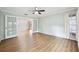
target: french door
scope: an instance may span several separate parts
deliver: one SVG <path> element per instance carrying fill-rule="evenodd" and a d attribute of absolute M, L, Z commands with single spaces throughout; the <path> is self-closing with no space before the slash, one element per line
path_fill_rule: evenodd
<path fill-rule="evenodd" d="M 17 36 L 16 35 L 16 18 L 17 17 L 13 16 L 6 15 L 5 18 L 5 38 L 9 38 Z"/>

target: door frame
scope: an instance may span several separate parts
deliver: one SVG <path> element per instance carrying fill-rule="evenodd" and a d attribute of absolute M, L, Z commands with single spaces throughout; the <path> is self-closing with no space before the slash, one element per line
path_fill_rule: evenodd
<path fill-rule="evenodd" d="M 69 34 L 70 34 L 69 31 L 69 24 L 68 15 L 71 13 L 68 12 L 66 13 L 65 14 L 65 30 L 66 38 L 69 39 L 70 39 Z M 78 25 L 77 18 L 77 9 L 76 11 L 76 40 L 77 42 L 78 34 L 78 28 L 77 27 L 78 27 L 77 23 Z M 73 40 L 73 39 L 72 38 L 72 40 Z"/>

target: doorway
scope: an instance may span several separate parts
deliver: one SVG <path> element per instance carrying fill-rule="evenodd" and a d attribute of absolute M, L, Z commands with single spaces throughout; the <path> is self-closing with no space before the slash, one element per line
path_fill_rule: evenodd
<path fill-rule="evenodd" d="M 77 20 L 76 13 L 74 14 L 70 14 L 68 18 L 69 20 L 69 39 L 76 40 L 77 32 L 77 21 L 76 23 Z"/>
<path fill-rule="evenodd" d="M 6 15 L 5 18 L 5 38 L 11 38 L 16 36 L 16 18 L 17 17 L 13 16 Z"/>

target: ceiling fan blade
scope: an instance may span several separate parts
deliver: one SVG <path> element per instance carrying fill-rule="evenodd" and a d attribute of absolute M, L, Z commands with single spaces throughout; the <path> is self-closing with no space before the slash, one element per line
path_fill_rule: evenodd
<path fill-rule="evenodd" d="M 31 14 L 36 14 L 34 12 Z"/>
<path fill-rule="evenodd" d="M 38 12 L 44 12 L 46 10 L 38 10 Z"/>
<path fill-rule="evenodd" d="M 39 14 L 41 14 L 40 11 Z"/>

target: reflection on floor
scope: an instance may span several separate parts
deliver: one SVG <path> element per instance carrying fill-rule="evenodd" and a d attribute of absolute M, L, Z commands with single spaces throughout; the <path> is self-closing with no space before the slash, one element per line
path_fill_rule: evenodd
<path fill-rule="evenodd" d="M 0 51 L 5 51 L 3 52 L 7 51 L 5 52 L 9 51 L 10 52 L 17 51 L 15 52 L 19 51 L 24 52 L 25 51 L 29 51 L 38 52 L 36 51 L 41 52 L 52 52 L 50 51 L 55 52 L 64 52 L 62 51 L 69 52 L 67 51 L 71 52 L 75 52 L 78 51 L 77 46 L 77 42 L 72 40 L 65 39 L 56 37 L 54 36 L 50 36 L 45 34 L 39 33 L 34 33 L 33 35 L 33 39 L 26 38 L 29 36 L 27 35 L 26 37 L 26 34 L 21 34 L 18 39 L 18 36 L 17 38 L 13 38 L 5 40 L 3 40 L 0 44 Z"/>

